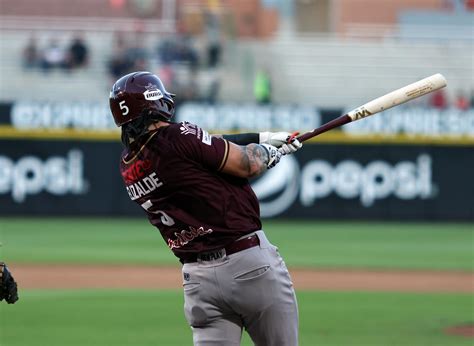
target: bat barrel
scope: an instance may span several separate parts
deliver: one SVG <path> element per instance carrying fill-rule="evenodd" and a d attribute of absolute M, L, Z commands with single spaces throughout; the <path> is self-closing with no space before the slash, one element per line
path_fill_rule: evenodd
<path fill-rule="evenodd" d="M 348 113 L 352 120 L 355 121 L 391 108 L 440 89 L 447 85 L 446 79 L 442 74 L 438 73 L 393 91 L 387 94 L 373 100 L 355 109 Z"/>
<path fill-rule="evenodd" d="M 348 123 L 354 121 L 364 118 L 409 101 L 440 89 L 446 86 L 447 82 L 445 78 L 442 74 L 438 73 L 398 89 L 371 101 L 339 117 L 328 122 L 317 128 L 298 137 L 298 141 L 304 141 L 325 132 Z"/>

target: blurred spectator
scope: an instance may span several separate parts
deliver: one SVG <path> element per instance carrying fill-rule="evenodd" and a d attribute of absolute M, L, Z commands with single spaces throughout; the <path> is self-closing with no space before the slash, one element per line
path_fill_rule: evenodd
<path fill-rule="evenodd" d="M 444 89 L 439 89 L 438 91 L 434 92 L 431 96 L 429 105 L 434 108 L 440 109 L 444 109 L 447 108 L 448 104 L 447 96 L 446 95 Z"/>
<path fill-rule="evenodd" d="M 150 69 L 150 58 L 148 50 L 145 43 L 145 38 L 140 26 L 137 29 L 129 39 L 125 36 L 123 32 L 117 32 L 114 34 L 114 38 L 112 50 L 112 55 L 107 63 L 107 67 L 109 75 L 111 78 L 111 82 L 113 82 L 122 76 L 133 71 L 146 71 Z"/>
<path fill-rule="evenodd" d="M 124 75 L 131 70 L 131 66 L 126 58 L 125 52 L 121 49 L 115 48 L 112 53 L 111 57 L 107 64 L 108 73 L 113 81 L 117 80 L 120 77 Z"/>
<path fill-rule="evenodd" d="M 38 67 L 39 63 L 39 51 L 36 37 L 33 35 L 31 35 L 26 46 L 23 48 L 22 55 L 22 64 L 23 68 L 28 69 L 30 69 Z"/>
<path fill-rule="evenodd" d="M 220 23 L 218 15 L 213 11 L 206 11 L 204 14 L 206 35 L 207 39 L 207 64 L 209 68 L 213 68 L 217 66 L 220 62 L 221 56 L 221 36 Z"/>
<path fill-rule="evenodd" d="M 41 66 L 44 72 L 48 72 L 52 69 L 56 69 L 57 68 L 62 69 L 66 69 L 68 65 L 67 62 L 67 55 L 65 50 L 60 44 L 58 38 L 51 38 L 47 46 L 43 49 L 41 57 Z"/>
<path fill-rule="evenodd" d="M 189 69 L 186 77 L 183 78 L 181 86 L 178 92 L 179 92 L 178 97 L 180 97 L 179 101 L 183 102 L 190 101 L 198 101 L 200 97 L 198 80 L 197 71 L 193 69 Z"/>
<path fill-rule="evenodd" d="M 199 56 L 197 51 L 194 47 L 193 37 L 182 30 L 181 34 L 163 39 L 157 46 L 156 55 L 156 59 L 159 66 L 159 70 L 158 74 L 162 79 L 167 80 L 166 85 L 177 94 L 176 102 L 195 101 L 201 98 L 201 94 L 198 81 Z"/>
<path fill-rule="evenodd" d="M 465 110 L 469 109 L 470 105 L 470 101 L 463 91 L 462 90 L 458 90 L 455 97 L 454 104 L 455 108 L 462 110 Z"/>
<path fill-rule="evenodd" d="M 258 71 L 255 77 L 254 82 L 254 96 L 257 103 L 262 104 L 267 104 L 271 102 L 271 80 L 268 71 L 262 69 L 262 70 Z"/>
<path fill-rule="evenodd" d="M 166 64 L 161 65 L 157 74 L 160 78 L 162 80 L 163 84 L 167 86 L 172 93 L 176 88 L 175 73 L 171 65 L 171 64 L 166 63 Z"/>
<path fill-rule="evenodd" d="M 127 73 L 132 71 L 132 65 L 127 58 L 127 44 L 123 32 L 115 32 L 114 37 L 112 51 L 112 55 L 107 63 L 107 69 L 112 82 L 116 81 L 119 78 Z"/>
<path fill-rule="evenodd" d="M 69 67 L 73 69 L 78 68 L 87 67 L 89 60 L 89 51 L 84 39 L 82 35 L 78 33 L 74 37 L 69 48 L 69 54 L 68 59 Z"/>
<path fill-rule="evenodd" d="M 203 86 L 202 101 L 212 104 L 216 103 L 219 97 L 220 89 L 220 79 L 218 74 L 218 70 L 214 69 L 210 69 L 202 72 L 203 76 Z"/>
<path fill-rule="evenodd" d="M 170 64 L 174 61 L 176 60 L 175 57 L 174 49 L 173 44 L 173 40 L 168 39 L 164 39 L 164 40 L 160 42 L 157 48 L 157 51 L 158 57 L 161 63 L 166 65 Z"/>
<path fill-rule="evenodd" d="M 199 56 L 195 48 L 194 49 L 194 44 L 193 39 L 191 35 L 186 34 L 181 36 L 178 47 L 179 47 L 179 58 L 181 62 L 189 64 L 189 67 L 193 70 L 197 69 L 199 65 Z"/>
<path fill-rule="evenodd" d="M 169 64 L 176 63 L 187 64 L 192 69 L 198 68 L 199 62 L 199 58 L 198 54 L 193 45 L 192 36 L 185 34 L 183 34 L 176 37 L 165 39 L 159 44 L 157 49 L 158 53 L 158 58 L 162 64 Z"/>
<path fill-rule="evenodd" d="M 132 70 L 147 70 L 149 54 L 145 44 L 144 39 L 143 33 L 139 30 L 137 30 L 132 38 L 131 43 L 126 46 L 125 55 L 129 65 Z"/>

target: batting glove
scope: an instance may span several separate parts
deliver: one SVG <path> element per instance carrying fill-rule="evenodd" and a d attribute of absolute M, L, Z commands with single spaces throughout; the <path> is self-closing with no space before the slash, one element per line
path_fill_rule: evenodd
<path fill-rule="evenodd" d="M 279 150 L 279 149 L 274 146 L 267 144 L 261 144 L 262 147 L 266 150 L 268 155 L 267 168 L 269 169 L 273 167 L 279 162 L 282 155 L 282 154 Z"/>
<path fill-rule="evenodd" d="M 259 135 L 259 140 L 260 144 L 269 144 L 278 148 L 280 152 L 284 155 L 292 154 L 298 150 L 302 147 L 302 143 L 298 139 L 293 136 L 290 143 L 288 142 L 292 136 L 289 132 L 275 132 L 277 133 L 269 132 L 260 132 Z"/>

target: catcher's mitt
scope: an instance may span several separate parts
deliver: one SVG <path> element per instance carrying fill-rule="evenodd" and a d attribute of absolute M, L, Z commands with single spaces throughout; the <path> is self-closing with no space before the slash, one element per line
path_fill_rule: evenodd
<path fill-rule="evenodd" d="M 15 281 L 6 264 L 0 261 L 0 301 L 4 300 L 9 304 L 13 304 L 18 300 L 17 285 Z"/>

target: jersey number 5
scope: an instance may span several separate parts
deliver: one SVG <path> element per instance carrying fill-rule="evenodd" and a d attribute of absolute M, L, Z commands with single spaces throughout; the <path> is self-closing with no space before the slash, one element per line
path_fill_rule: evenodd
<path fill-rule="evenodd" d="M 150 210 L 150 209 L 153 205 L 151 201 L 152 200 L 147 200 L 147 201 L 141 204 L 141 207 L 145 209 L 148 212 L 156 214 L 161 215 L 161 217 L 160 219 L 163 224 L 167 226 L 171 226 L 175 223 L 173 219 L 167 214 L 163 211 L 159 210 L 155 211 Z"/>

